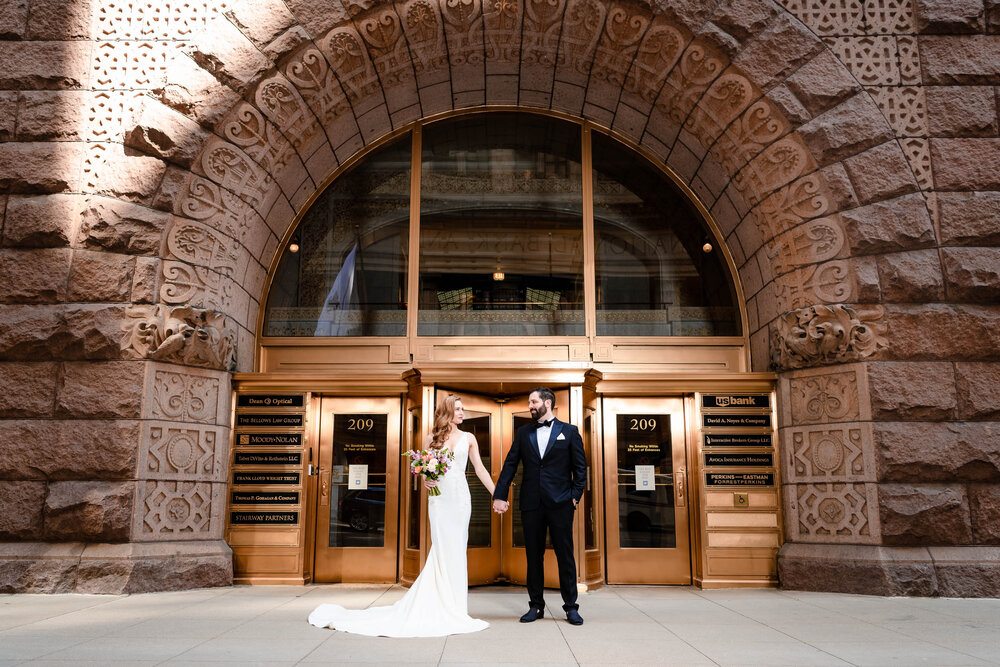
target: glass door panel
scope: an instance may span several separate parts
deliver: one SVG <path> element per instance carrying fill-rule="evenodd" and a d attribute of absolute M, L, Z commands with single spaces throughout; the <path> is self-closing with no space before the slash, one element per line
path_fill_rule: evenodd
<path fill-rule="evenodd" d="M 686 487 L 684 418 L 682 399 L 626 398 L 604 398 L 604 411 L 607 526 L 607 557 L 608 583 L 641 583 L 686 584 L 691 582 Z"/>
<path fill-rule="evenodd" d="M 397 558 L 397 521 L 399 474 L 399 400 L 382 398 L 348 399 L 323 398 L 321 404 L 319 462 L 319 485 L 316 532 L 315 582 L 395 582 Z"/>

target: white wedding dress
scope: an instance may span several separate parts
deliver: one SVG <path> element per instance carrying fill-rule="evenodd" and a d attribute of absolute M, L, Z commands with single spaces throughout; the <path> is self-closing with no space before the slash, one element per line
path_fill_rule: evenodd
<path fill-rule="evenodd" d="M 361 635 L 395 637 L 435 637 L 479 631 L 489 626 L 488 622 L 468 616 L 468 584 L 467 555 L 468 529 L 471 512 L 471 499 L 465 473 L 467 466 L 470 440 L 468 436 L 458 438 L 453 465 L 439 481 L 440 496 L 429 496 L 429 515 L 432 544 L 425 564 L 417 579 L 401 599 L 392 605 L 356 610 L 350 610 L 335 604 L 322 604 L 311 613 L 308 620 L 312 625 L 332 628 Z"/>

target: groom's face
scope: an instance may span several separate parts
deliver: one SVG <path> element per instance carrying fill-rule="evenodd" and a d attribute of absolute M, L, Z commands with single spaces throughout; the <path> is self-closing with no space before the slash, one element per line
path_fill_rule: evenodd
<path fill-rule="evenodd" d="M 542 401 L 538 393 L 532 392 L 529 396 L 529 409 L 532 419 L 536 420 L 547 414 L 550 404 L 546 402 Z"/>

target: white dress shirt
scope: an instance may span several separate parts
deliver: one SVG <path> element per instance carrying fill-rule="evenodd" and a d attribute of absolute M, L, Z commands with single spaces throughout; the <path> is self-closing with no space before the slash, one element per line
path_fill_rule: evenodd
<path fill-rule="evenodd" d="M 544 457 L 545 452 L 548 444 L 551 432 L 551 425 L 544 426 L 541 426 L 536 429 L 536 434 L 540 457 Z"/>

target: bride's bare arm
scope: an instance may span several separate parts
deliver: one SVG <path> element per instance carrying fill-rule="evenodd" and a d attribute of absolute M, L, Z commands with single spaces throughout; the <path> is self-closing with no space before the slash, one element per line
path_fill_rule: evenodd
<path fill-rule="evenodd" d="M 495 489 L 495 485 L 492 480 L 489 473 L 485 468 L 481 459 L 476 438 L 473 434 L 469 433 L 469 458 L 472 463 L 477 476 L 492 496 Z"/>

